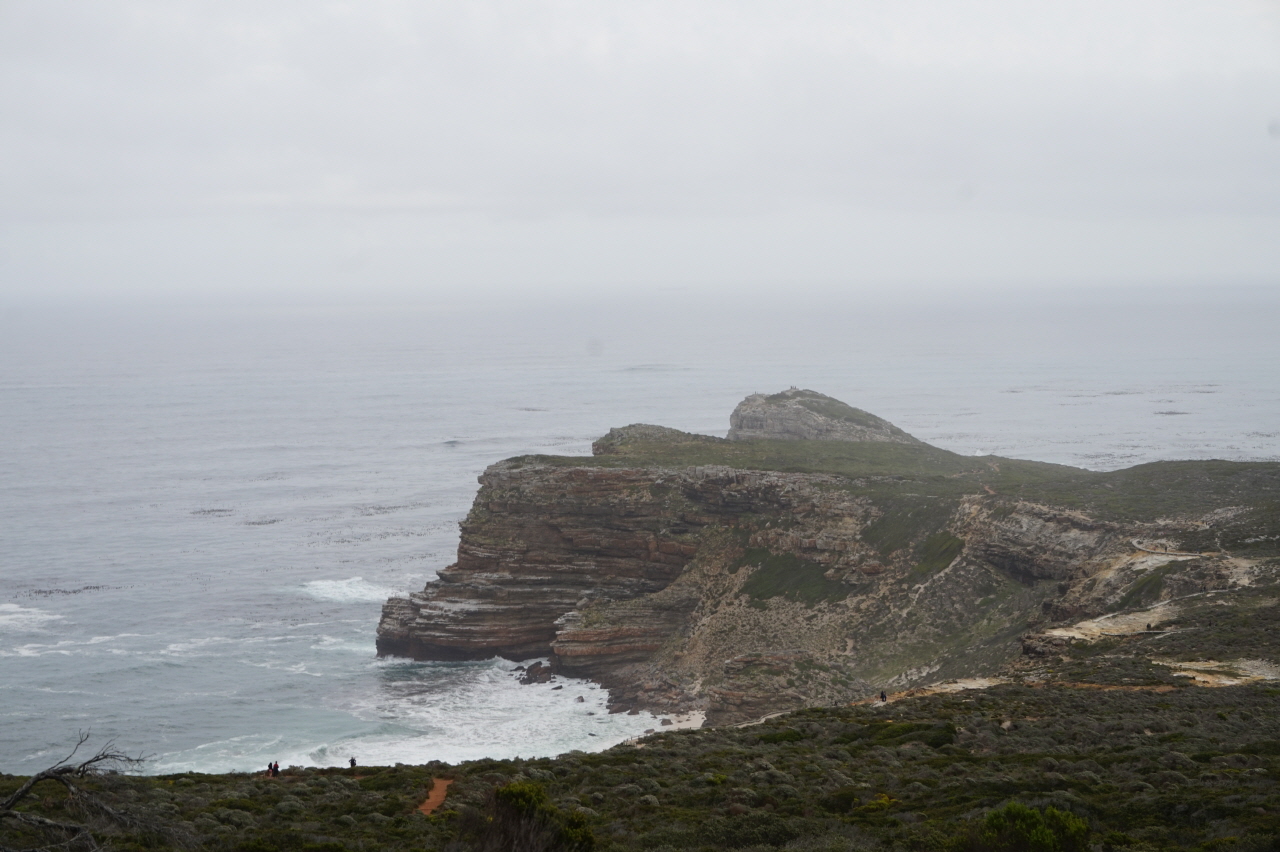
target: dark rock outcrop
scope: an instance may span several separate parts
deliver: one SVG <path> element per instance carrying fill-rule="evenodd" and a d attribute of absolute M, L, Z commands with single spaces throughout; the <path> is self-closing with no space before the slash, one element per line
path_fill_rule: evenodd
<path fill-rule="evenodd" d="M 979 500 L 966 522 L 958 525 L 961 532 L 971 525 L 974 533 L 969 549 L 970 555 L 1026 582 L 1068 579 L 1085 565 L 1090 557 L 1106 551 L 1120 531 L 1116 525 L 1099 522 L 1079 513 L 1023 502 L 1013 507 L 1001 504 L 996 511 L 982 508 Z"/>
<path fill-rule="evenodd" d="M 826 440 L 860 442 L 882 442 L 915 444 L 920 442 L 886 420 L 814 391 L 793 388 L 773 395 L 754 394 L 743 400 L 731 414 L 728 439 L 734 441 L 769 439 L 792 440 Z"/>

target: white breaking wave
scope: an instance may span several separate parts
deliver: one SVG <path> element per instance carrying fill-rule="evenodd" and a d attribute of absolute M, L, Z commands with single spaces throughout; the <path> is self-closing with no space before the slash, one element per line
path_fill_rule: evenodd
<path fill-rule="evenodd" d="M 48 622 L 62 619 L 63 616 L 46 612 L 35 608 L 28 608 L 15 604 L 0 604 L 0 631 L 13 632 L 31 632 L 40 630 L 42 626 Z"/>
<path fill-rule="evenodd" d="M 360 602 L 383 602 L 394 595 L 399 594 L 400 590 L 385 586 L 380 586 L 366 581 L 361 577 L 354 577 L 343 580 L 318 580 L 305 583 L 303 587 L 308 594 L 317 599 L 343 603 Z"/>
<path fill-rule="evenodd" d="M 361 757 L 369 763 L 420 763 L 435 759 L 451 762 L 489 757 L 550 756 L 576 749 L 595 751 L 615 745 L 646 730 L 661 727 L 660 717 L 649 714 L 609 714 L 607 707 L 609 691 L 587 680 L 559 677 L 552 683 L 521 685 L 515 676 L 516 663 L 494 658 L 486 662 L 452 666 L 398 662 L 381 664 L 387 674 L 398 667 L 405 675 L 417 669 L 417 675 L 402 680 L 390 676 L 377 693 L 355 696 L 345 709 L 354 716 L 384 726 L 353 741 L 330 744 L 311 753 L 311 760 L 322 765 L 354 748 L 362 752 Z"/>
<path fill-rule="evenodd" d="M 360 640 L 322 635 L 309 647 L 313 650 L 326 651 L 336 651 L 361 654 L 366 657 L 372 657 L 376 651 L 376 645 L 372 637 Z"/>
<path fill-rule="evenodd" d="M 662 729 L 661 717 L 649 713 L 611 714 L 607 711 L 608 690 L 588 681 L 559 677 L 552 683 L 521 685 L 515 676 L 516 663 L 495 659 L 483 662 L 456 664 L 419 664 L 402 661 L 371 663 L 372 668 L 386 675 L 378 690 L 345 696 L 333 709 L 350 715 L 351 722 L 313 740 L 306 731 L 278 727 L 266 720 L 259 731 L 161 755 L 145 770 L 150 773 L 244 771 L 277 759 L 283 766 L 345 766 L 353 756 L 362 764 L 424 763 L 431 760 L 454 762 L 490 757 L 499 758 L 549 756 L 574 750 L 599 751 L 651 729 Z M 319 719 L 310 727 L 319 734 Z"/>
<path fill-rule="evenodd" d="M 161 774 L 183 772 L 197 772 L 218 773 L 244 770 L 258 767 L 273 759 L 278 760 L 283 756 L 285 765 L 302 765 L 296 760 L 289 760 L 290 754 L 280 755 L 282 739 L 279 735 L 263 734 L 251 734 L 205 744 L 179 752 L 161 755 L 146 768 L 150 772 Z"/>

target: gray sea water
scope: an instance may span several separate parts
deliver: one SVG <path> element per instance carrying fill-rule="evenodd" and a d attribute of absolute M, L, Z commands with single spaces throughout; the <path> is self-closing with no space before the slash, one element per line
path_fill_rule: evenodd
<path fill-rule="evenodd" d="M 610 427 L 643 421 L 723 435 L 733 406 L 747 393 L 808 386 L 885 417 L 923 440 L 962 453 L 990 453 L 1108 469 L 1164 458 L 1280 458 L 1280 302 L 1274 288 L 1176 290 L 1056 291 L 1031 297 L 990 291 L 938 299 L 907 293 L 866 298 L 799 295 L 784 302 L 660 292 L 642 299 L 385 308 L 284 306 L 9 308 L 0 321 L 0 771 L 30 772 L 51 762 L 81 729 L 152 757 L 148 772 L 251 770 L 268 763 L 320 765 L 548 754 L 605 747 L 656 725 L 653 716 L 608 715 L 604 691 L 587 682 L 520 687 L 507 660 L 442 665 L 374 658 L 374 632 L 383 599 L 419 588 L 453 557 L 461 520 L 486 465 L 523 452 L 581 454 Z"/>

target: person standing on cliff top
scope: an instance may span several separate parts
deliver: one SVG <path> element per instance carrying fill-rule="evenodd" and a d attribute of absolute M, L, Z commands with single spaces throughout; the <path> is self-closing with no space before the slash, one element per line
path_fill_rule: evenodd
<path fill-rule="evenodd" d="M 357 764 L 356 760 L 353 755 L 350 759 L 350 766 L 351 768 L 355 768 Z"/>

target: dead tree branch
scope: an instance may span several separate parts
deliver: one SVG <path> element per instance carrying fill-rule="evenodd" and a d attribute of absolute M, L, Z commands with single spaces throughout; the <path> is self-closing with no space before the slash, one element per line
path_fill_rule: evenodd
<path fill-rule="evenodd" d="M 42 781 L 53 781 L 65 787 L 71 806 L 85 815 L 125 829 L 146 831 L 150 828 L 145 822 L 108 805 L 91 792 L 76 784 L 73 780 L 113 772 L 119 768 L 140 765 L 146 758 L 131 756 L 116 749 L 114 741 L 109 741 L 92 756 L 74 763 L 75 756 L 90 738 L 90 733 L 82 730 L 69 754 L 53 765 L 31 776 L 13 793 L 0 804 L 0 827 L 6 824 L 29 828 L 52 841 L 35 849 L 53 849 L 57 848 L 97 850 L 101 848 L 89 826 L 76 823 L 62 822 L 16 809 Z M 19 852 L 5 845 L 0 843 L 0 852 Z M 59 836 L 60 842 L 51 840 Z"/>

